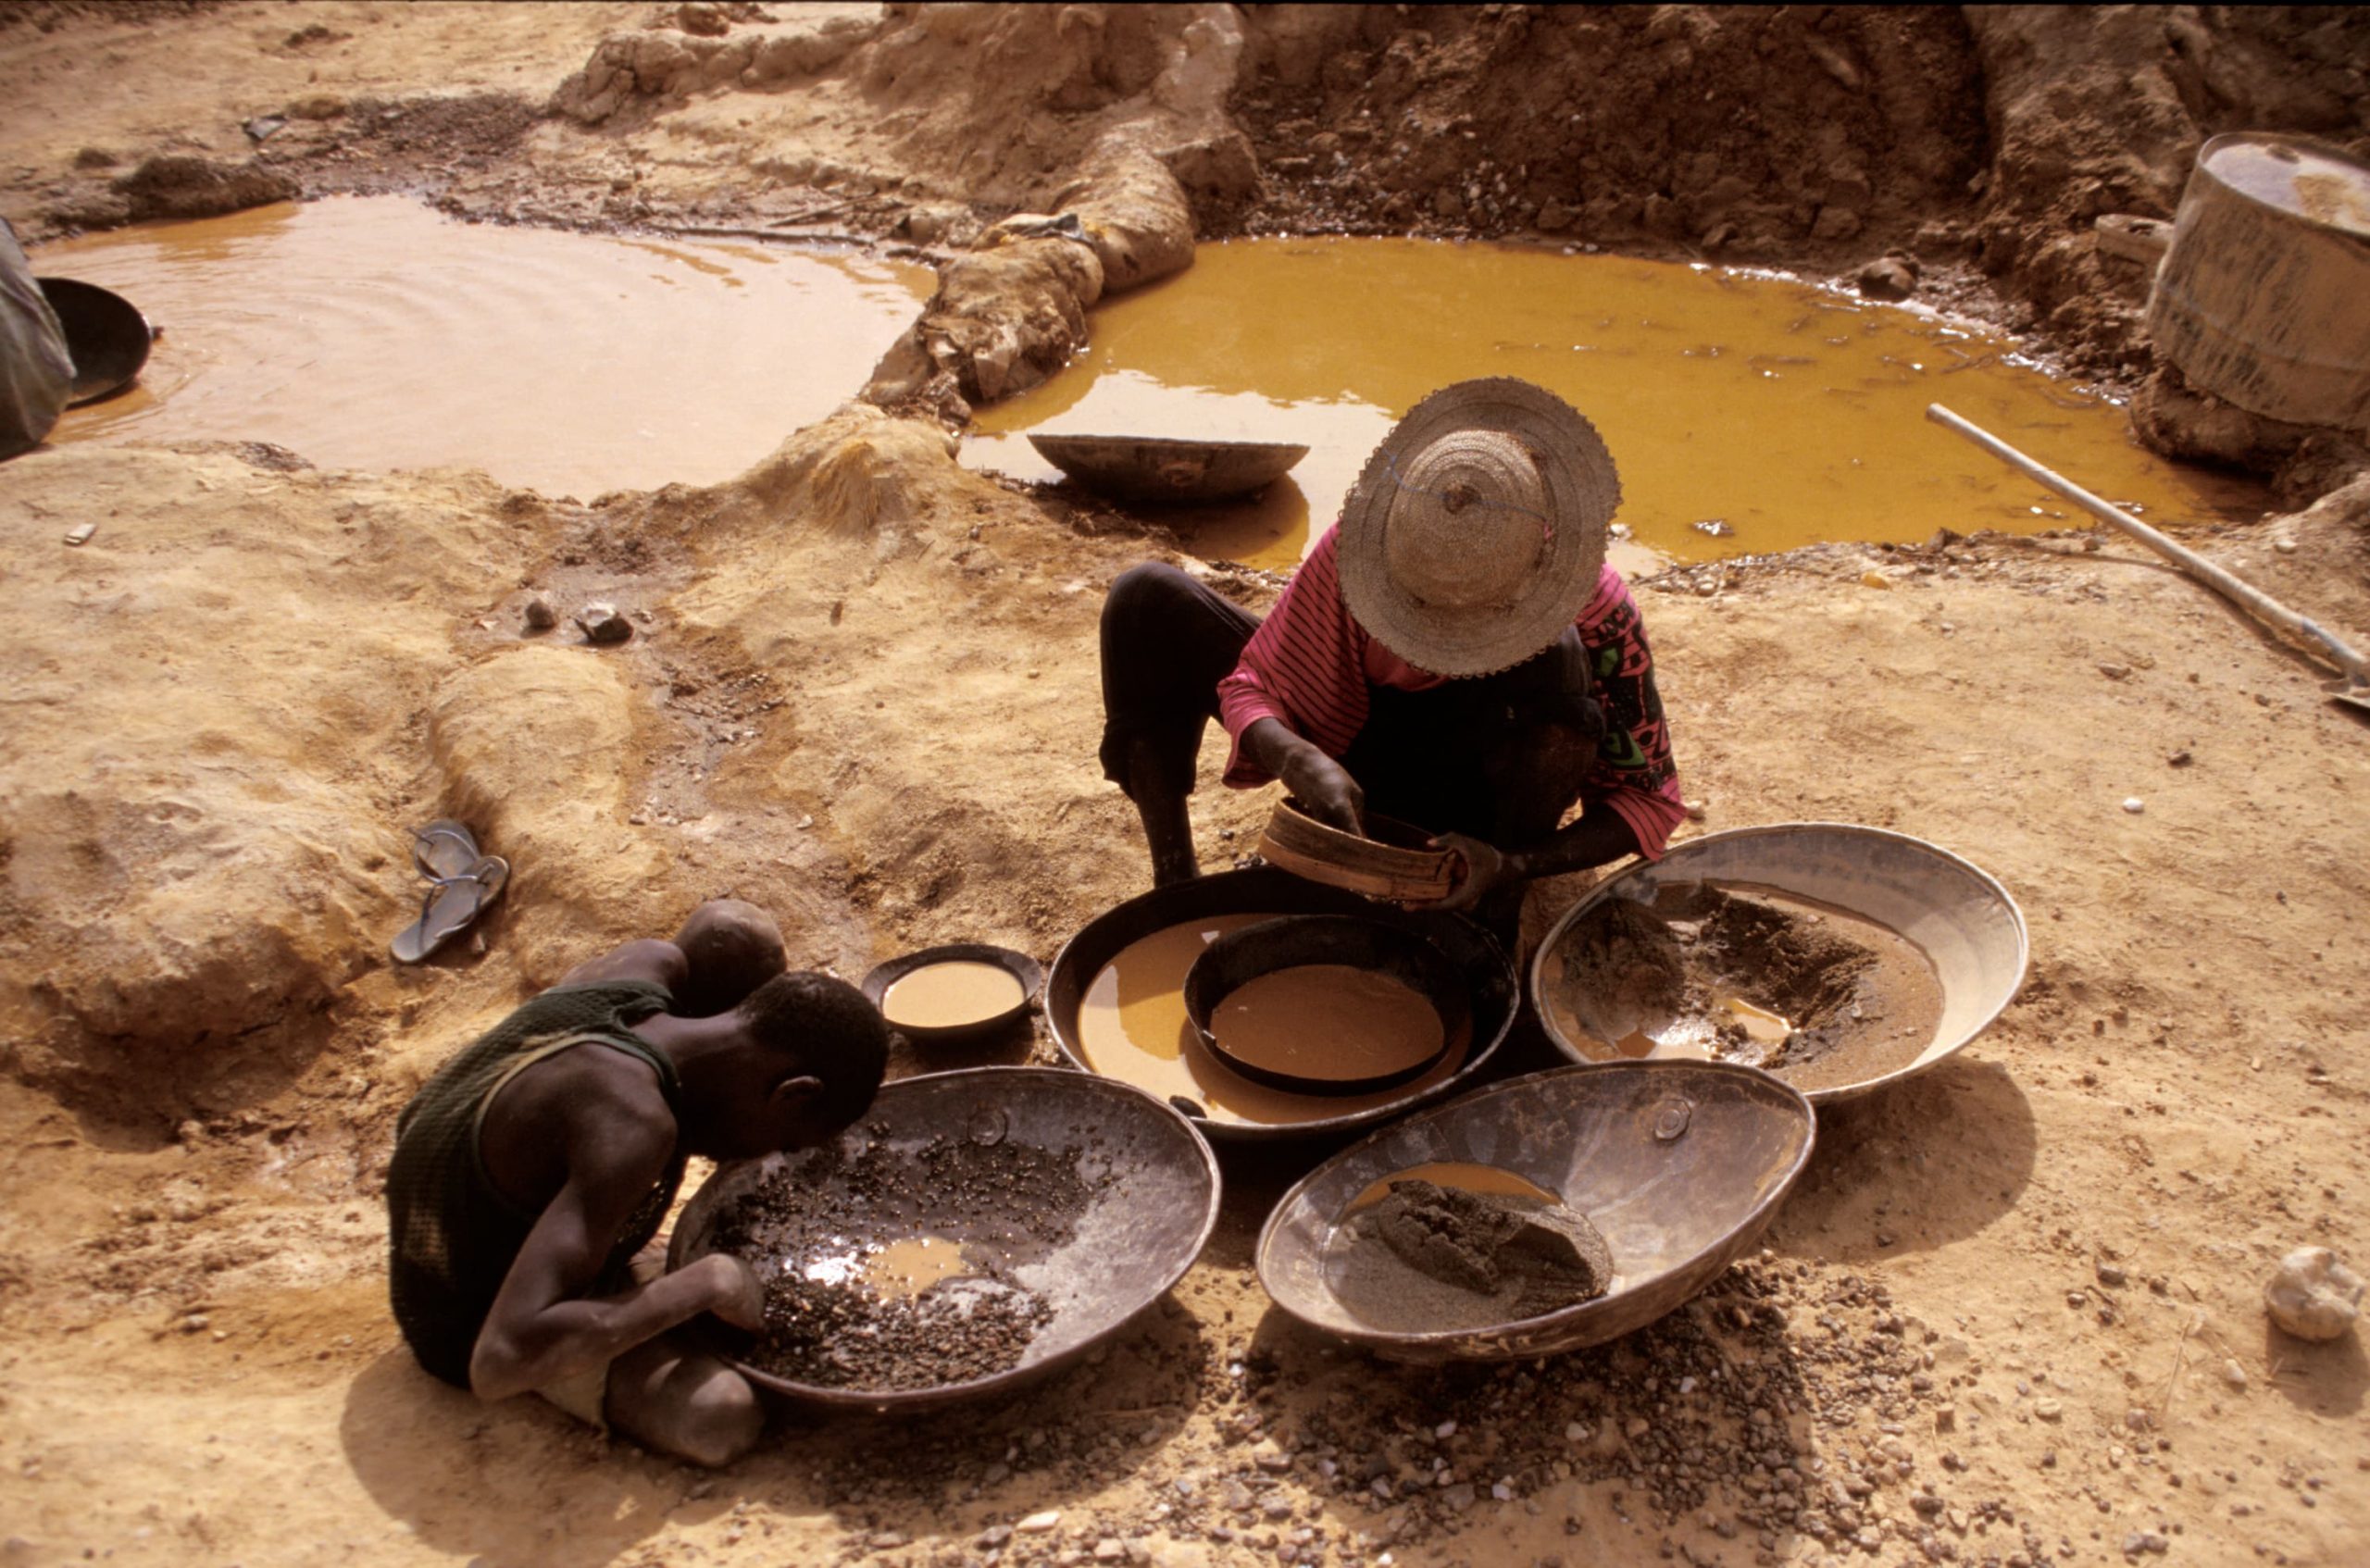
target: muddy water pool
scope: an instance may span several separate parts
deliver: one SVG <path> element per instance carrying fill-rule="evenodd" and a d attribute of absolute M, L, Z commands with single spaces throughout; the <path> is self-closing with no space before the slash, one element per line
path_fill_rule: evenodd
<path fill-rule="evenodd" d="M 138 387 L 123 396 L 68 413 L 52 442 L 226 440 L 272 442 L 325 467 L 386 469 L 459 465 L 482 467 L 501 481 L 558 495 L 729 479 L 854 393 L 935 285 L 929 268 L 870 256 L 740 243 L 599 236 L 453 222 L 407 199 L 377 196 L 270 205 L 216 219 L 125 230 L 43 246 L 31 255 L 38 274 L 76 277 L 127 295 L 164 330 Z"/>
<path fill-rule="evenodd" d="M 1454 380 L 1516 375 L 1553 390 L 1595 422 L 1618 464 L 1625 499 L 1615 518 L 1650 552 L 1687 561 L 1779 551 L 1819 541 L 1922 541 L 1940 527 L 2027 531 L 2088 522 L 2059 500 L 1922 416 L 1940 401 L 2101 493 L 2156 520 L 2252 518 L 2263 501 L 2253 487 L 2161 463 L 2130 440 L 2122 408 L 2022 360 L 2014 343 L 1916 309 L 1879 305 L 1798 281 L 1698 266 L 1463 243 L 1379 239 L 1277 239 L 1204 244 L 1187 273 L 1098 305 L 1087 351 L 1054 380 L 979 414 L 965 461 L 1035 480 L 1060 477 L 1024 441 L 1028 430 L 1305 442 L 1312 451 L 1286 479 L 1246 504 L 1179 514 L 1179 535 L 1203 556 L 1288 569 L 1324 524 L 1390 425 L 1426 393 Z"/>

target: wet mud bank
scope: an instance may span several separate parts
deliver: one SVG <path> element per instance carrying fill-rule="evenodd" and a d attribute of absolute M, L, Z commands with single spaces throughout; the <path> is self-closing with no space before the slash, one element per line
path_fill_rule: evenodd
<path fill-rule="evenodd" d="M 2152 367 L 2143 324 L 2147 268 L 2101 242 L 2092 220 L 2114 213 L 2169 219 L 2198 146 L 2221 131 L 2290 131 L 2370 150 L 2370 21 L 2343 7 L 2255 7 L 2206 17 L 2182 8 L 1640 8 L 1304 6 L 717 6 L 577 7 L 585 56 L 543 83 L 411 97 L 256 91 L 235 118 L 145 145 L 51 143 L 8 192 L 36 236 L 160 218 L 205 216 L 297 195 L 405 189 L 466 218 L 574 226 L 740 230 L 789 241 L 839 233 L 907 245 L 942 265 L 942 295 L 871 386 L 874 401 L 952 417 L 1033 384 L 1076 352 L 1097 298 L 1188 266 L 1193 239 L 1281 231 L 1469 236 L 1796 268 L 1979 315 L 2085 373 L 2133 384 Z M 2273 473 L 2294 467 L 2291 498 L 2346 470 L 2351 452 L 2297 454 L 2304 435 L 2246 428 L 2173 381 L 2156 393 L 2139 429 L 2164 452 Z M 293 68 L 360 48 L 354 34 L 317 24 L 262 40 L 260 53 Z M 999 222 L 1067 212 L 1082 225 L 1079 255 Z M 97 16 L 59 15 L 64 33 L 106 31 Z"/>

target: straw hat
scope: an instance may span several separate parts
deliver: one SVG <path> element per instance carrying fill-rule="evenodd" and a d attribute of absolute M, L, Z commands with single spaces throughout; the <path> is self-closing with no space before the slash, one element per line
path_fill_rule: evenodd
<path fill-rule="evenodd" d="M 1594 596 L 1620 487 L 1612 458 L 1590 421 L 1553 394 L 1519 379 L 1493 378 L 1454 383 L 1426 397 L 1397 424 L 1370 457 L 1344 504 L 1340 530 L 1340 578 L 1349 611 L 1386 649 L 1419 669 L 1448 677 L 1477 677 L 1510 667 L 1544 649 Z"/>

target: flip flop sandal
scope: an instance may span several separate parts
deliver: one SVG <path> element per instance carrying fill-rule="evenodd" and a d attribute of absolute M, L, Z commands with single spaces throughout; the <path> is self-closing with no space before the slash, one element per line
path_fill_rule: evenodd
<path fill-rule="evenodd" d="M 473 922 L 504 890 L 509 871 L 507 862 L 499 857 L 484 856 L 463 875 L 434 877 L 423 899 L 418 921 L 398 932 L 390 946 L 396 961 L 413 964 L 426 959 Z"/>
<path fill-rule="evenodd" d="M 439 819 L 413 831 L 412 855 L 422 875 L 434 881 L 468 877 L 483 857 L 476 840 L 468 827 L 453 819 Z"/>

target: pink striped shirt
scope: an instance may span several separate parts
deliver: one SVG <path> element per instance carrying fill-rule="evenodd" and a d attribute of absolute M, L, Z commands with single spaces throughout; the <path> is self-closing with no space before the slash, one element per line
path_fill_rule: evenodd
<path fill-rule="evenodd" d="M 1272 717 L 1337 759 L 1348 750 L 1366 720 L 1371 685 L 1415 691 L 1441 686 L 1448 678 L 1415 667 L 1390 652 L 1351 616 L 1338 584 L 1338 526 L 1328 529 L 1285 587 L 1275 606 L 1245 647 L 1240 664 L 1218 686 L 1220 720 L 1233 741 L 1223 782 L 1242 789 L 1270 781 L 1241 747 L 1241 732 L 1257 718 Z M 1670 834 L 1685 815 L 1663 713 L 1652 681 L 1653 659 L 1637 606 L 1619 573 L 1608 564 L 1602 570 L 1596 593 L 1573 622 L 1590 660 L 1607 728 L 1599 753 L 1581 783 L 1581 800 L 1611 808 L 1629 826 L 1644 855 L 1658 859 Z"/>

